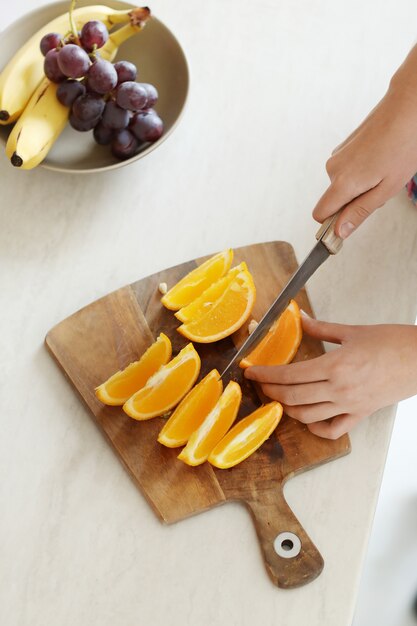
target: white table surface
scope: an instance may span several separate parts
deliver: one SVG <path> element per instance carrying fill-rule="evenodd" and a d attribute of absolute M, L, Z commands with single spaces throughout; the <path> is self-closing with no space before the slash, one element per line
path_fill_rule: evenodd
<path fill-rule="evenodd" d="M 111 174 L 85 177 L 59 175 L 40 169 L 33 172 L 16 171 L 0 154 L 1 420 L 0 453 L 0 623 L 9 626 L 78 626 L 185 625 L 346 626 L 350 624 L 395 412 L 389 408 L 363 422 L 352 433 L 352 454 L 291 480 L 286 487 L 287 499 L 325 559 L 325 570 L 313 583 L 291 592 L 275 588 L 266 574 L 251 519 L 244 508 L 232 503 L 168 527 L 160 524 L 115 457 L 83 405 L 43 347 L 43 338 L 49 328 L 82 306 L 112 290 L 162 268 L 227 247 L 274 239 L 291 241 L 299 259 L 310 249 L 316 228 L 310 210 L 327 184 L 324 163 L 332 148 L 360 121 L 383 93 L 391 75 L 415 40 L 415 3 L 411 0 L 292 1 L 202 0 L 161 0 L 150 7 L 175 32 L 185 49 L 191 67 L 191 94 L 184 119 L 166 143 L 142 161 Z M 413 322 L 416 313 L 417 255 L 417 213 L 403 192 L 371 219 L 309 283 L 309 292 L 317 317 L 353 323 Z M 4 26 L 40 3 L 36 0 L 13 0 L 2 13 Z"/>

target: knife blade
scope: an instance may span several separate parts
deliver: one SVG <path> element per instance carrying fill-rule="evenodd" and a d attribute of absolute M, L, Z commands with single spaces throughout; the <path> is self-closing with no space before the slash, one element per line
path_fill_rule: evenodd
<path fill-rule="evenodd" d="M 321 226 L 316 235 L 317 242 L 310 252 L 262 318 L 256 328 L 249 336 L 233 357 L 221 374 L 221 379 L 224 379 L 232 374 L 233 370 L 237 367 L 239 362 L 252 351 L 268 332 L 274 321 L 278 318 L 288 305 L 291 299 L 295 297 L 304 286 L 309 279 L 330 255 L 334 255 L 341 249 L 343 242 L 342 238 L 337 237 L 334 231 L 335 223 L 339 215 L 340 211 L 327 219 Z"/>

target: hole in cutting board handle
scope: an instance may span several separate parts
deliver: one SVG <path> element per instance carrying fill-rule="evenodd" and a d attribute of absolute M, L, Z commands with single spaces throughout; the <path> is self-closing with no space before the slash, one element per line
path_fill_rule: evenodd
<path fill-rule="evenodd" d="M 293 549 L 294 545 L 292 541 L 290 539 L 286 539 L 281 542 L 281 546 L 284 550 L 288 551 Z"/>
<path fill-rule="evenodd" d="M 282 532 L 275 538 L 274 543 L 274 549 L 277 554 L 281 557 L 287 559 L 296 557 L 300 553 L 301 549 L 301 542 L 298 536 L 291 532 Z"/>

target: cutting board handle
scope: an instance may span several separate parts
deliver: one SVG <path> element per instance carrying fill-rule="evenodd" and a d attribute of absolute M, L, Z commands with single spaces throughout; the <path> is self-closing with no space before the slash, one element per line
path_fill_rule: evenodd
<path fill-rule="evenodd" d="M 246 499 L 246 504 L 252 515 L 268 573 L 274 584 L 282 588 L 291 588 L 301 586 L 315 579 L 323 569 L 324 562 L 322 557 L 291 510 L 284 497 L 281 486 L 277 485 L 277 489 L 260 490 L 253 493 L 251 499 Z"/>

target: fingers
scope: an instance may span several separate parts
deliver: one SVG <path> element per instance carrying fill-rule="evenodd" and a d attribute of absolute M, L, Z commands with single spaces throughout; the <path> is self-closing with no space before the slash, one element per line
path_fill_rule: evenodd
<path fill-rule="evenodd" d="M 320 402 L 322 403 L 296 406 L 292 406 L 284 405 L 284 410 L 287 415 L 305 424 L 311 424 L 314 422 L 319 422 L 330 418 L 340 414 L 340 410 L 333 402 Z"/>
<path fill-rule="evenodd" d="M 307 425 L 308 429 L 314 434 L 320 437 L 328 439 L 337 439 L 352 429 L 360 420 L 362 416 L 358 416 L 349 414 L 342 414 L 328 421 L 318 421 Z"/>
<path fill-rule="evenodd" d="M 276 400 L 287 406 L 314 404 L 330 400 L 330 386 L 328 382 L 316 382 L 297 385 L 263 384 L 262 389 L 264 394 L 273 400 Z"/>
<path fill-rule="evenodd" d="M 322 223 L 327 218 L 335 213 L 342 207 L 352 201 L 357 195 L 353 189 L 351 190 L 348 185 L 342 183 L 342 181 L 336 180 L 330 184 L 330 185 L 319 200 L 313 211 L 313 218 Z"/>
<path fill-rule="evenodd" d="M 331 369 L 331 365 L 334 359 L 333 351 L 307 361 L 298 362 L 287 365 L 269 366 L 253 366 L 246 369 L 244 373 L 245 377 L 251 380 L 261 383 L 288 385 L 328 380 Z"/>
<path fill-rule="evenodd" d="M 307 425 L 312 433 L 323 438 L 336 439 L 348 432 L 361 418 L 355 415 L 347 414 L 340 414 L 341 408 L 337 403 L 331 401 L 331 386 L 329 382 L 322 382 L 300 385 L 274 385 L 266 384 L 262 385 L 263 392 L 269 397 L 282 403 L 285 413 L 289 416 Z"/>
<path fill-rule="evenodd" d="M 305 333 L 320 340 L 338 344 L 344 343 L 352 332 L 352 327 L 347 325 L 320 321 L 310 317 L 302 310 L 302 323 Z"/>
<path fill-rule="evenodd" d="M 313 212 L 313 217 L 321 223 L 328 217 L 335 213 L 344 206 L 344 208 L 335 225 L 335 233 L 344 240 L 366 220 L 376 209 L 381 207 L 389 198 L 391 194 L 382 180 L 370 189 L 358 195 L 358 190 L 347 182 L 343 183 L 337 178 L 329 187 L 318 202 Z"/>
<path fill-rule="evenodd" d="M 379 183 L 377 186 L 362 194 L 345 206 L 335 225 L 335 233 L 344 240 L 365 221 L 375 210 L 383 205 L 390 196 L 383 183 Z"/>

